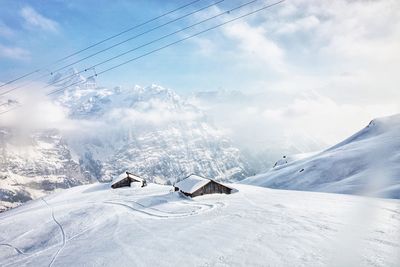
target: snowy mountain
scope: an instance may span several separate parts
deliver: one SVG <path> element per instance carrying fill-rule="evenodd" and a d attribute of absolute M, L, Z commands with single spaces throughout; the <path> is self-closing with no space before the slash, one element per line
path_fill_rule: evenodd
<path fill-rule="evenodd" d="M 221 131 L 210 123 L 202 111 L 193 105 L 189 104 L 172 90 L 153 85 L 145 88 L 137 86 L 130 88 L 107 88 L 97 87 L 94 78 L 88 79 L 77 74 L 74 69 L 62 74 L 54 74 L 50 82 L 56 89 L 75 84 L 51 96 L 51 102 L 67 111 L 68 123 L 72 125 L 72 130 L 58 129 L 45 129 L 23 134 L 26 141 L 20 142 L 16 129 L 2 128 L 1 147 L 2 153 L 1 157 L 0 210 L 43 195 L 58 188 L 64 188 L 90 182 L 94 180 L 107 181 L 127 170 L 140 175 L 150 181 L 162 184 L 172 184 L 191 173 L 197 173 L 220 180 L 239 180 L 247 177 L 251 169 L 239 151 Z"/>
<path fill-rule="evenodd" d="M 372 120 L 368 126 L 342 142 L 326 150 L 307 157 L 288 158 L 278 161 L 275 167 L 266 173 L 246 179 L 243 183 L 274 188 L 279 188 L 314 191 L 356 194 L 370 194 L 393 198 L 400 198 L 400 114 Z"/>
<path fill-rule="evenodd" d="M 79 156 L 80 163 L 99 180 L 108 181 L 125 170 L 129 170 L 142 176 L 148 180 L 160 183 L 173 183 L 179 179 L 191 173 L 198 173 L 218 179 L 243 179 L 247 174 L 248 167 L 239 152 L 223 134 L 209 122 L 206 116 L 195 106 L 188 104 L 173 91 L 156 85 L 144 88 L 137 86 L 127 89 L 117 87 L 113 89 L 103 88 L 93 88 L 85 86 L 66 91 L 56 97 L 55 101 L 70 110 L 70 117 L 78 121 L 88 121 L 95 125 L 91 132 L 87 132 L 81 137 L 69 138 L 69 143 L 75 154 Z"/>
<path fill-rule="evenodd" d="M 91 182 L 90 176 L 83 173 L 78 163 L 72 159 L 67 145 L 60 135 L 58 131 L 53 130 L 41 131 L 37 131 L 29 135 L 21 134 L 12 129 L 2 129 L 0 132 L 0 142 L 1 146 L 0 161 L 0 211 L 17 205 L 32 199 L 40 197 L 59 188 L 66 188 Z"/>
<path fill-rule="evenodd" d="M 229 195 L 220 194 L 208 195 L 190 199 L 172 191 L 172 187 L 152 184 L 142 188 L 130 188 L 110 189 L 110 184 L 93 184 L 72 188 L 37 200 L 0 214 L 0 266 L 9 266 L 195 266 L 398 266 L 400 241 L 398 237 L 400 215 L 400 201 L 394 200 L 374 199 L 347 195 L 277 190 L 245 185 L 229 184 L 239 191 Z"/>

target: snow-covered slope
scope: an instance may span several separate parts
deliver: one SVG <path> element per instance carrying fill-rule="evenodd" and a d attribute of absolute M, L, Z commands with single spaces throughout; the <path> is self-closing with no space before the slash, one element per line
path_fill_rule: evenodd
<path fill-rule="evenodd" d="M 268 187 L 315 191 L 358 194 L 377 194 L 381 196 L 392 198 L 400 198 L 400 114 L 373 120 L 367 127 L 340 143 L 324 151 L 308 157 L 288 162 L 279 161 L 276 167 L 264 174 L 246 179 L 243 183 Z"/>
<path fill-rule="evenodd" d="M 275 190 L 252 186 L 230 184 L 239 191 L 230 195 L 215 194 L 189 199 L 171 191 L 173 187 L 150 184 L 144 188 L 127 188 L 112 190 L 108 184 L 93 184 L 73 188 L 54 194 L 0 214 L 0 266 L 227 266 L 398 266 L 400 241 L 399 237 L 400 205 L 399 200 L 371 199 L 349 195 Z"/>

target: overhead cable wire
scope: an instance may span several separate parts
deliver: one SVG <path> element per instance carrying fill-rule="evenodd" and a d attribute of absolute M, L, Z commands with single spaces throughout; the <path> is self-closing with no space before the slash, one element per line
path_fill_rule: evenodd
<path fill-rule="evenodd" d="M 236 10 L 238 10 L 246 6 L 248 6 L 260 0 L 253 0 L 236 7 L 235 7 L 231 9 L 217 14 L 208 18 L 195 23 L 178 30 L 165 35 L 161 37 L 155 39 L 151 41 L 138 46 L 131 49 L 127 51 L 107 59 L 75 73 L 52 82 L 46 85 L 45 88 L 49 87 L 62 81 L 64 81 L 77 75 L 85 72 L 89 69 L 91 68 L 95 68 L 106 63 L 130 53 L 147 46 L 155 43 L 162 40 L 189 29 L 204 23 L 230 13 Z M 0 96 L 2 95 L 0 92 Z"/>
<path fill-rule="evenodd" d="M 23 105 L 17 105 L 7 110 L 0 112 L 0 115 L 7 113 L 21 107 Z"/>
<path fill-rule="evenodd" d="M 169 15 L 177 11 L 178 11 L 203 0 L 195 0 L 188 3 L 178 7 L 172 10 L 155 17 L 146 21 L 131 27 L 125 30 L 113 35 L 86 47 L 66 56 L 57 60 L 56 60 L 45 67 L 34 70 L 18 77 L 8 81 L 0 85 L 0 88 L 30 76 L 36 73 L 41 71 L 44 68 L 55 65 L 56 64 L 72 57 L 90 49 L 122 35 L 133 30 L 150 23 L 157 20 L 161 18 Z"/>
<path fill-rule="evenodd" d="M 111 49 L 121 45 L 137 38 L 151 32 L 173 23 L 177 21 L 190 16 L 196 13 L 200 12 L 218 4 L 226 0 L 220 0 L 218 1 L 196 10 L 162 24 L 140 33 L 122 41 L 91 54 L 81 59 L 75 61 L 43 75 L 38 78 L 38 80 L 44 78 L 62 70 L 72 66 L 85 60 L 93 57 L 97 55 L 105 52 Z M 27 83 L 10 89 L 0 93 L 0 96 L 5 95 L 9 93 L 22 88 L 28 85 L 32 84 L 32 81 Z M 63 80 L 73 77 L 77 73 L 75 73 L 68 76 L 64 77 L 60 80 L 56 80 L 49 83 L 46 87 L 53 85 Z M 90 69 L 94 66 L 87 68 L 86 67 L 84 71 L 78 72 L 81 73 Z M 254 0 L 257 1 L 259 0 Z"/>
<path fill-rule="evenodd" d="M 219 24 L 183 38 L 158 48 L 150 51 L 141 55 L 113 66 L 97 73 L 97 74 L 90 76 L 86 79 L 90 79 L 115 69 L 149 55 L 177 44 L 205 33 L 233 22 L 249 16 L 262 11 L 278 5 L 287 0 L 281 0 L 271 4 L 267 5 L 255 10 L 245 14 L 239 16 Z M 57 89 L 50 92 L 46 94 L 48 96 L 64 90 L 72 86 L 84 83 L 84 81 L 79 81 Z M 18 107 L 22 106 L 20 105 L 11 109 L 1 112 L 0 111 L 0 115 L 11 111 Z M 228 12 L 230 11 L 225 11 Z"/>
<path fill-rule="evenodd" d="M 224 1 L 225 0 L 221 0 L 219 1 L 211 4 L 196 10 L 184 15 L 172 20 L 155 27 L 133 36 L 129 38 L 119 42 L 113 45 L 103 49 L 99 51 L 89 55 L 83 58 L 73 62 L 65 66 L 59 68 L 53 71 L 53 73 L 58 72 L 64 69 L 72 66 L 78 63 L 97 55 L 116 47 L 135 39 L 146 34 L 161 28 L 165 26 L 197 13 L 216 5 Z"/>
<path fill-rule="evenodd" d="M 88 79 L 93 78 L 112 70 L 132 62 L 144 57 L 162 50 L 174 45 L 195 37 L 202 34 L 220 27 L 246 17 L 254 14 L 277 5 L 287 0 L 282 0 L 271 4 L 267 5 L 261 8 L 255 10 L 227 21 L 206 29 L 173 42 L 153 50 L 131 59 L 123 62 L 107 69 L 99 72 L 95 75 L 89 76 Z M 50 95 L 62 91 L 67 88 L 84 82 L 79 81 L 74 83 L 52 91 L 45 95 Z"/>
<path fill-rule="evenodd" d="M 87 59 L 91 58 L 97 55 L 105 52 L 113 48 L 128 42 L 146 34 L 161 28 L 165 26 L 187 17 L 216 5 L 226 0 L 221 0 L 206 6 L 174 19 L 145 31 L 129 38 L 96 52 L 76 61 L 45 74 L 37 78 L 36 80 L 39 80 L 67 68 L 72 66 Z M 15 87 L 0 93 L 0 96 L 5 95 L 9 93 L 27 86 L 33 82 L 28 82 L 28 83 Z M 56 80 L 48 84 L 46 87 L 48 87 L 61 81 L 66 80 L 77 74 L 75 73 L 60 79 L 62 80 Z M 83 71 L 79 72 L 80 73 L 92 68 L 94 66 L 87 68 Z"/>
<path fill-rule="evenodd" d="M 0 88 L 15 82 L 24 78 L 31 76 L 31 75 L 40 71 L 40 69 L 38 69 L 33 71 L 18 77 L 12 80 L 6 82 L 0 85 Z"/>

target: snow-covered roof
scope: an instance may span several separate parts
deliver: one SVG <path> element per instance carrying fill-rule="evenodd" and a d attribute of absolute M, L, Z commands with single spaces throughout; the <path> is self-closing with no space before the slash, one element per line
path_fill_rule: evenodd
<path fill-rule="evenodd" d="M 113 179 L 112 184 L 115 184 L 128 177 L 128 174 L 125 172 L 123 172 L 123 173 L 118 176 L 117 176 Z M 144 181 L 145 180 L 139 177 L 139 176 L 129 173 L 129 177 L 130 177 L 140 182 Z"/>
<path fill-rule="evenodd" d="M 175 184 L 175 188 L 176 187 L 180 188 L 178 189 L 186 193 L 193 193 L 197 190 L 211 181 L 212 180 L 201 177 L 197 175 L 190 175 L 190 176 L 183 180 Z"/>

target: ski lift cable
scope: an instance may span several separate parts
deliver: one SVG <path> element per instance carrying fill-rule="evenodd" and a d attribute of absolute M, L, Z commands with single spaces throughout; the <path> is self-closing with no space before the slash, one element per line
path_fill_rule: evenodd
<path fill-rule="evenodd" d="M 42 75 L 35 79 L 23 84 L 9 89 L 0 93 L 0 97 L 1 96 L 5 95 L 9 93 L 25 87 L 34 83 L 34 82 L 39 80 L 48 76 L 47 72 L 46 74 Z M 37 71 L 40 72 L 40 70 Z"/>
<path fill-rule="evenodd" d="M 9 89 L 0 93 L 0 96 L 5 95 L 11 92 L 27 86 L 33 84 L 33 83 L 42 79 L 50 75 L 47 73 L 53 74 L 51 70 L 45 67 L 41 68 L 43 69 L 38 69 L 37 71 L 38 73 L 41 72 L 45 71 L 46 73 L 34 79 L 22 84 Z M 1 87 L 0 89 L 1 91 Z"/>
<path fill-rule="evenodd" d="M 72 74 L 61 79 L 53 82 L 46 85 L 45 88 L 49 87 L 55 84 L 73 77 L 74 76 L 85 72 L 90 68 L 99 66 L 130 53 L 157 42 L 172 36 L 176 34 L 204 23 L 224 15 L 229 14 L 234 11 L 240 9 L 244 7 L 252 4 L 260 0 L 253 0 L 251 1 L 231 9 L 227 11 L 222 12 L 218 14 L 203 20 L 195 23 L 183 28 L 155 39 L 151 41 L 138 46 L 131 49 L 127 51 L 107 59 L 101 62 L 95 64 L 90 67 L 77 72 L 77 73 Z M 1 93 L 0 96 L 2 95 Z"/>
<path fill-rule="evenodd" d="M 221 0 L 219 1 L 211 4 L 191 12 L 179 17 L 167 22 L 138 34 L 117 43 L 111 46 L 105 48 L 87 56 L 81 59 L 75 61 L 65 66 L 59 68 L 53 71 L 53 73 L 55 73 L 72 66 L 78 63 L 97 55 L 116 47 L 135 39 L 139 37 L 168 25 L 182 19 L 190 16 L 194 14 L 202 11 L 218 4 L 224 1 L 225 0 Z"/>
<path fill-rule="evenodd" d="M 280 1 L 267 5 L 255 10 L 245 14 L 219 24 L 183 38 L 163 46 L 146 53 L 139 56 L 126 61 L 97 73 L 97 77 L 98 76 L 127 64 L 154 53 L 172 46 L 202 34 L 223 26 L 233 22 L 249 16 L 285 2 L 287 0 L 280 0 Z M 79 81 L 52 91 L 46 94 L 48 96 L 64 90 L 70 87 L 83 83 L 85 81 Z M 7 110 L 0 113 L 0 115 L 11 111 L 22 106 L 20 105 Z M 87 78 L 94 78 L 94 76 L 91 76 Z"/>
<path fill-rule="evenodd" d="M 126 61 L 99 72 L 98 71 L 97 76 L 105 73 L 127 64 L 149 55 L 157 52 L 164 49 L 187 40 L 193 38 L 197 36 L 228 24 L 246 17 L 267 9 L 280 4 L 287 0 L 281 0 L 279 1 L 265 6 L 261 8 L 257 9 L 253 11 L 224 22 L 196 33 L 163 46 Z M 45 95 L 51 95 L 58 92 L 62 91 L 67 88 L 84 82 L 79 81 L 74 83 L 52 91 Z M 87 78 L 94 78 L 94 76 L 91 76 Z"/>
<path fill-rule="evenodd" d="M 11 80 L 4 83 L 0 85 L 0 88 L 13 83 L 19 80 L 23 79 L 32 75 L 40 71 L 40 69 L 37 69 L 33 71 L 23 75 Z"/>
<path fill-rule="evenodd" d="M 152 28 L 136 35 L 110 46 L 98 51 L 83 58 L 75 61 L 43 75 L 37 78 L 37 81 L 48 76 L 52 75 L 57 72 L 72 66 L 85 60 L 107 51 L 120 45 L 128 42 L 139 37 L 156 30 L 170 24 L 204 10 L 216 5 L 226 0 L 220 0 L 220 1 L 212 3 L 206 6 L 196 10 L 174 19 L 160 25 Z M 94 66 L 89 67 L 78 73 L 74 73 L 59 80 L 56 80 L 46 85 L 45 88 L 55 84 L 68 79 L 76 75 L 84 72 Z M 33 80 L 23 85 L 15 87 L 0 93 L 0 96 L 7 94 L 11 92 L 22 88 L 33 83 Z M 147 44 L 148 45 L 151 43 Z"/>
<path fill-rule="evenodd" d="M 10 112 L 16 109 L 21 107 L 23 105 L 17 105 L 7 110 L 0 112 L 0 115 Z"/>
<path fill-rule="evenodd" d="M 140 27 L 150 23 L 168 15 L 192 5 L 203 0 L 195 0 L 188 3 L 178 7 L 172 10 L 167 12 L 148 20 L 131 27 L 123 31 L 108 37 L 104 39 L 86 47 L 73 53 L 66 56 L 57 60 L 56 60 L 48 65 L 46 67 L 55 65 L 56 64 L 72 57 L 90 49 L 108 41 Z M 0 88 L 30 76 L 41 71 L 44 67 L 43 67 L 27 73 L 18 77 L 8 81 L 0 85 Z"/>

